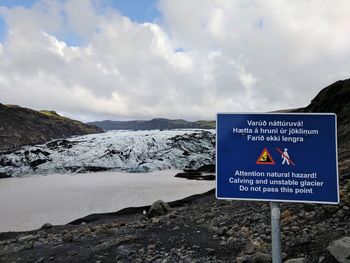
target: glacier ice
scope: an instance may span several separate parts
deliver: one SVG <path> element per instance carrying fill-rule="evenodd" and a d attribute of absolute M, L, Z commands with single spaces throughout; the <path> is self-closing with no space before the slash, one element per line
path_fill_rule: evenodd
<path fill-rule="evenodd" d="M 54 140 L 42 145 L 29 146 L 25 146 L 13 152 L 0 155 L 0 174 L 11 176 L 44 175 L 48 174 L 74 172 L 82 173 L 88 171 L 106 171 L 147 172 L 156 170 L 175 169 L 182 169 L 186 168 L 195 169 L 203 165 L 215 163 L 215 130 L 182 129 L 180 130 L 123 131 L 109 131 L 105 133 L 80 136 L 74 136 L 69 138 Z"/>

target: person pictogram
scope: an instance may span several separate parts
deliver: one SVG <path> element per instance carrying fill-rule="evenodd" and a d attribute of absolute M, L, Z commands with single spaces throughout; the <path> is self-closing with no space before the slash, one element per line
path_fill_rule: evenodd
<path fill-rule="evenodd" d="M 278 148 L 275 149 L 281 154 L 282 162 L 281 164 L 284 165 L 286 163 L 288 165 L 296 166 L 295 165 L 295 164 L 292 160 L 289 155 L 288 150 L 287 148 L 284 148 L 284 152 L 283 152 Z"/>
<path fill-rule="evenodd" d="M 289 157 L 288 150 L 289 149 L 285 148 L 283 154 L 281 156 L 282 160 L 283 158 L 282 163 L 283 166 L 286 162 L 288 166 L 289 164 L 290 166 Z"/>

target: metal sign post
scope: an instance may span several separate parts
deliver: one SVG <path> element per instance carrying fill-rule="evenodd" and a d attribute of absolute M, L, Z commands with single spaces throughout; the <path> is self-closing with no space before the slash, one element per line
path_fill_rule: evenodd
<path fill-rule="evenodd" d="M 280 209 L 277 202 L 272 202 L 270 203 L 271 207 L 271 230 L 272 250 L 272 262 L 275 263 L 282 263 L 281 241 L 280 228 Z"/>

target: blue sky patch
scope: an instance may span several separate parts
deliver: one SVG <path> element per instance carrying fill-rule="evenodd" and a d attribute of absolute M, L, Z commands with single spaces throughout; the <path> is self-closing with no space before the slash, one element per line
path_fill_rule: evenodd
<path fill-rule="evenodd" d="M 35 2 L 39 2 L 36 0 L 15 0 L 17 1 L 11 0 L 1 0 L 0 5 L 1 6 L 11 8 L 11 7 L 22 6 L 28 8 L 32 7 Z"/>
<path fill-rule="evenodd" d="M 158 9 L 158 0 L 141 0 L 143 1 L 137 0 L 104 0 L 104 4 L 115 9 L 119 10 L 122 15 L 129 17 L 133 21 L 140 23 L 147 22 L 152 22 L 156 20 L 156 19 L 160 17 L 160 13 Z"/>
<path fill-rule="evenodd" d="M 61 41 L 63 41 L 69 46 L 80 46 L 78 47 L 85 46 L 87 43 L 87 41 L 75 34 L 76 33 L 71 32 L 67 32 L 63 34 L 55 34 L 56 38 Z"/>
<path fill-rule="evenodd" d="M 0 16 L 0 42 L 4 42 L 6 38 L 7 32 L 7 26 L 4 19 Z"/>

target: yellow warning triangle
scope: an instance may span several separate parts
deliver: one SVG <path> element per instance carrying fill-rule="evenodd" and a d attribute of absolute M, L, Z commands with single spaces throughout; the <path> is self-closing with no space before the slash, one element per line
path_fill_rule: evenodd
<path fill-rule="evenodd" d="M 274 165 L 275 163 L 275 162 L 272 157 L 268 150 L 266 149 L 268 148 L 264 148 L 261 154 L 256 162 L 256 164 L 263 164 Z"/>

